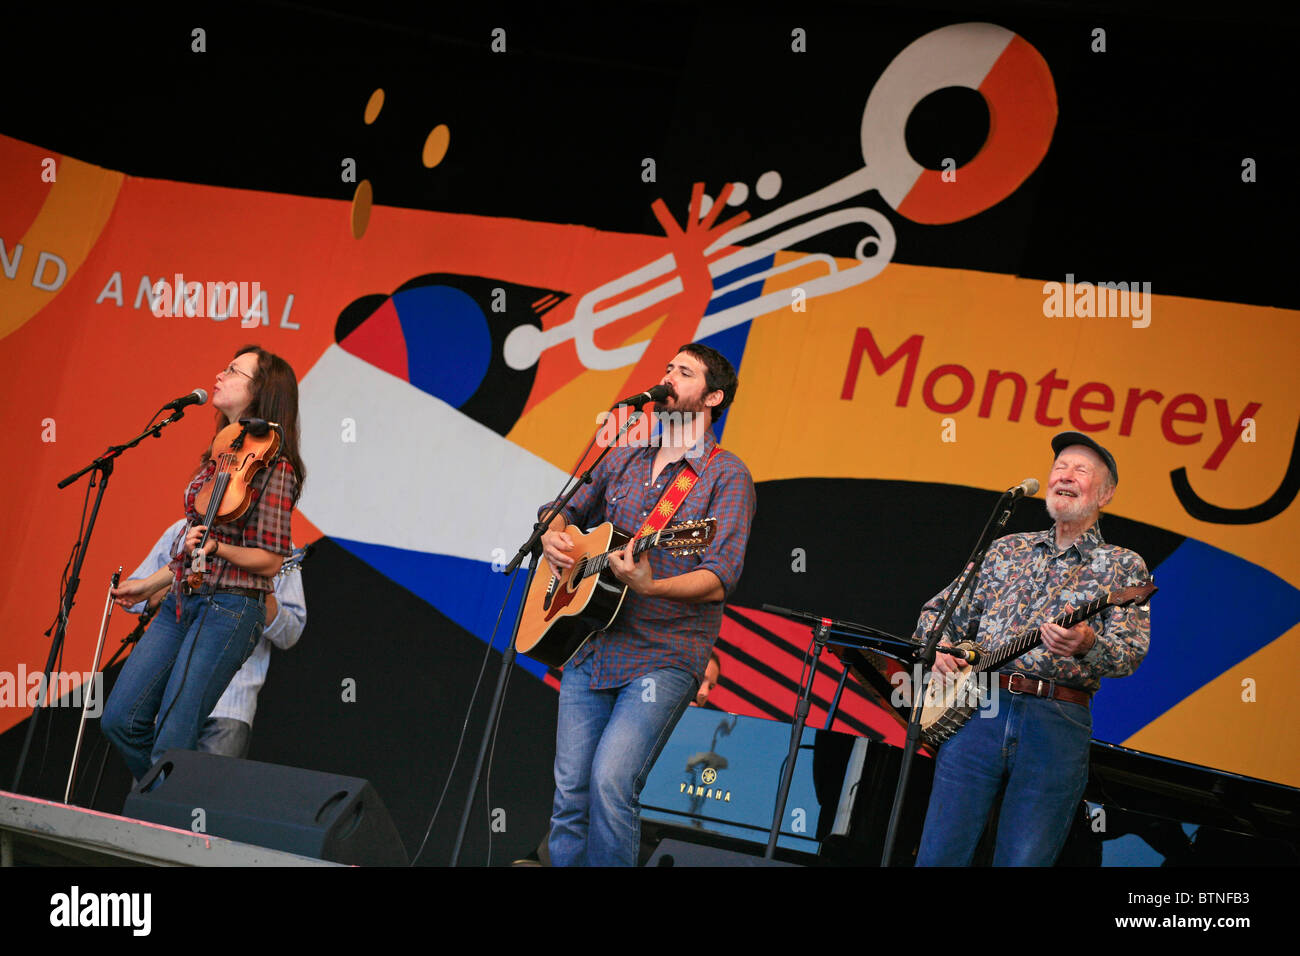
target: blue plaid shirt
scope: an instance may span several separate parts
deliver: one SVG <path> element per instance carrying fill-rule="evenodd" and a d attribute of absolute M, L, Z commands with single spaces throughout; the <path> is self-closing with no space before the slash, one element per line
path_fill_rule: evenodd
<path fill-rule="evenodd" d="M 609 520 L 623 533 L 636 534 L 671 482 L 686 468 L 693 468 L 700 478 L 670 521 L 669 525 L 712 516 L 717 521 L 715 538 L 703 554 L 680 556 L 655 547 L 647 553 L 655 579 L 674 577 L 702 568 L 713 572 L 729 595 L 739 579 L 757 498 L 749 470 L 737 456 L 724 450 L 708 461 L 717 441 L 711 429 L 680 460 L 667 465 L 653 483 L 651 477 L 658 446 L 613 448 L 593 473 L 593 482 L 580 488 L 563 513 L 565 521 L 585 530 Z M 723 602 L 687 603 L 639 595 L 629 589 L 621 611 L 610 629 L 592 639 L 572 658 L 575 665 L 593 656 L 592 690 L 621 687 L 646 674 L 665 667 L 678 667 L 702 681 L 713 644 L 719 634 Z M 539 517 L 551 507 L 551 503 L 539 509 Z"/>

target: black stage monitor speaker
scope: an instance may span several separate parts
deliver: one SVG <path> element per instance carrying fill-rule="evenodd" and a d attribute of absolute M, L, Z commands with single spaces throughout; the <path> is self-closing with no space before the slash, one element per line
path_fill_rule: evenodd
<path fill-rule="evenodd" d="M 172 750 L 167 752 L 128 795 L 122 815 L 190 831 L 201 818 L 203 832 L 232 840 L 338 863 L 373 866 L 409 866 L 407 853 L 384 804 L 372 786 L 362 779 L 192 751 Z M 149 790 L 161 773 L 163 781 Z"/>
<path fill-rule="evenodd" d="M 775 860 L 706 845 L 701 845 L 668 838 L 662 840 L 645 867 L 798 867 L 798 864 Z"/>

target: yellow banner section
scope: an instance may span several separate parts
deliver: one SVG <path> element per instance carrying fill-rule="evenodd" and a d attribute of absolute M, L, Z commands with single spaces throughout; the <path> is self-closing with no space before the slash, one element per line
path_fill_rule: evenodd
<path fill-rule="evenodd" d="M 1125 746 L 1300 788 L 1300 763 L 1297 759 L 1294 733 L 1296 705 L 1286 683 L 1300 642 L 1300 626 L 1294 627 L 1173 706 L 1170 710 L 1123 742 Z"/>
<path fill-rule="evenodd" d="M 1285 473 L 1297 427 L 1297 402 L 1292 382 L 1300 353 L 1296 311 L 1149 294 L 1137 277 L 1062 277 L 1058 283 L 894 263 L 870 283 L 807 301 L 792 293 L 792 308 L 755 319 L 746 345 L 738 394 L 726 431 L 726 445 L 748 463 L 756 481 L 810 476 L 891 479 L 954 484 L 1002 490 L 1031 475 L 1044 483 L 1052 460 L 1050 437 L 1063 430 L 1083 430 L 1115 454 L 1121 481 L 1109 511 L 1213 544 L 1262 566 L 1300 587 L 1300 568 L 1293 543 L 1300 528 L 1295 506 L 1260 524 L 1222 525 L 1191 519 L 1172 491 L 1170 471 L 1184 466 L 1195 493 L 1216 505 L 1237 509 L 1257 505 L 1273 495 Z M 1091 283 L 1123 280 L 1137 292 L 1116 295 Z"/>

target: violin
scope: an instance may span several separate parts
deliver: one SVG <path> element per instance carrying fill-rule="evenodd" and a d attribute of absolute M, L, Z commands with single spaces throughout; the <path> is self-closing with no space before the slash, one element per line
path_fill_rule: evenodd
<path fill-rule="evenodd" d="M 220 429 L 215 437 L 210 454 L 217 463 L 216 469 L 195 496 L 195 509 L 204 514 L 205 532 L 192 553 L 188 583 L 193 588 L 200 588 L 206 567 L 204 547 L 214 524 L 229 524 L 245 516 L 252 504 L 252 486 L 254 478 L 278 457 L 282 441 L 280 425 L 259 419 L 245 419 Z"/>

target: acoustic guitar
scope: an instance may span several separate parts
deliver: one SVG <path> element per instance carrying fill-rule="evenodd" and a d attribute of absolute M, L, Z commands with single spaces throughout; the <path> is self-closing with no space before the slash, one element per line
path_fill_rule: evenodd
<path fill-rule="evenodd" d="M 547 562 L 542 564 L 534 575 L 525 603 L 516 638 L 516 650 L 553 667 L 562 668 L 589 638 L 612 625 L 622 607 L 628 588 L 609 571 L 609 554 L 623 548 L 631 537 L 618 530 L 609 521 L 585 533 L 572 524 L 565 529 L 574 546 L 569 553 L 575 564 L 556 577 Z M 716 533 L 716 519 L 709 518 L 678 524 L 637 539 L 632 549 L 634 557 L 656 547 L 684 556 L 704 551 Z"/>

